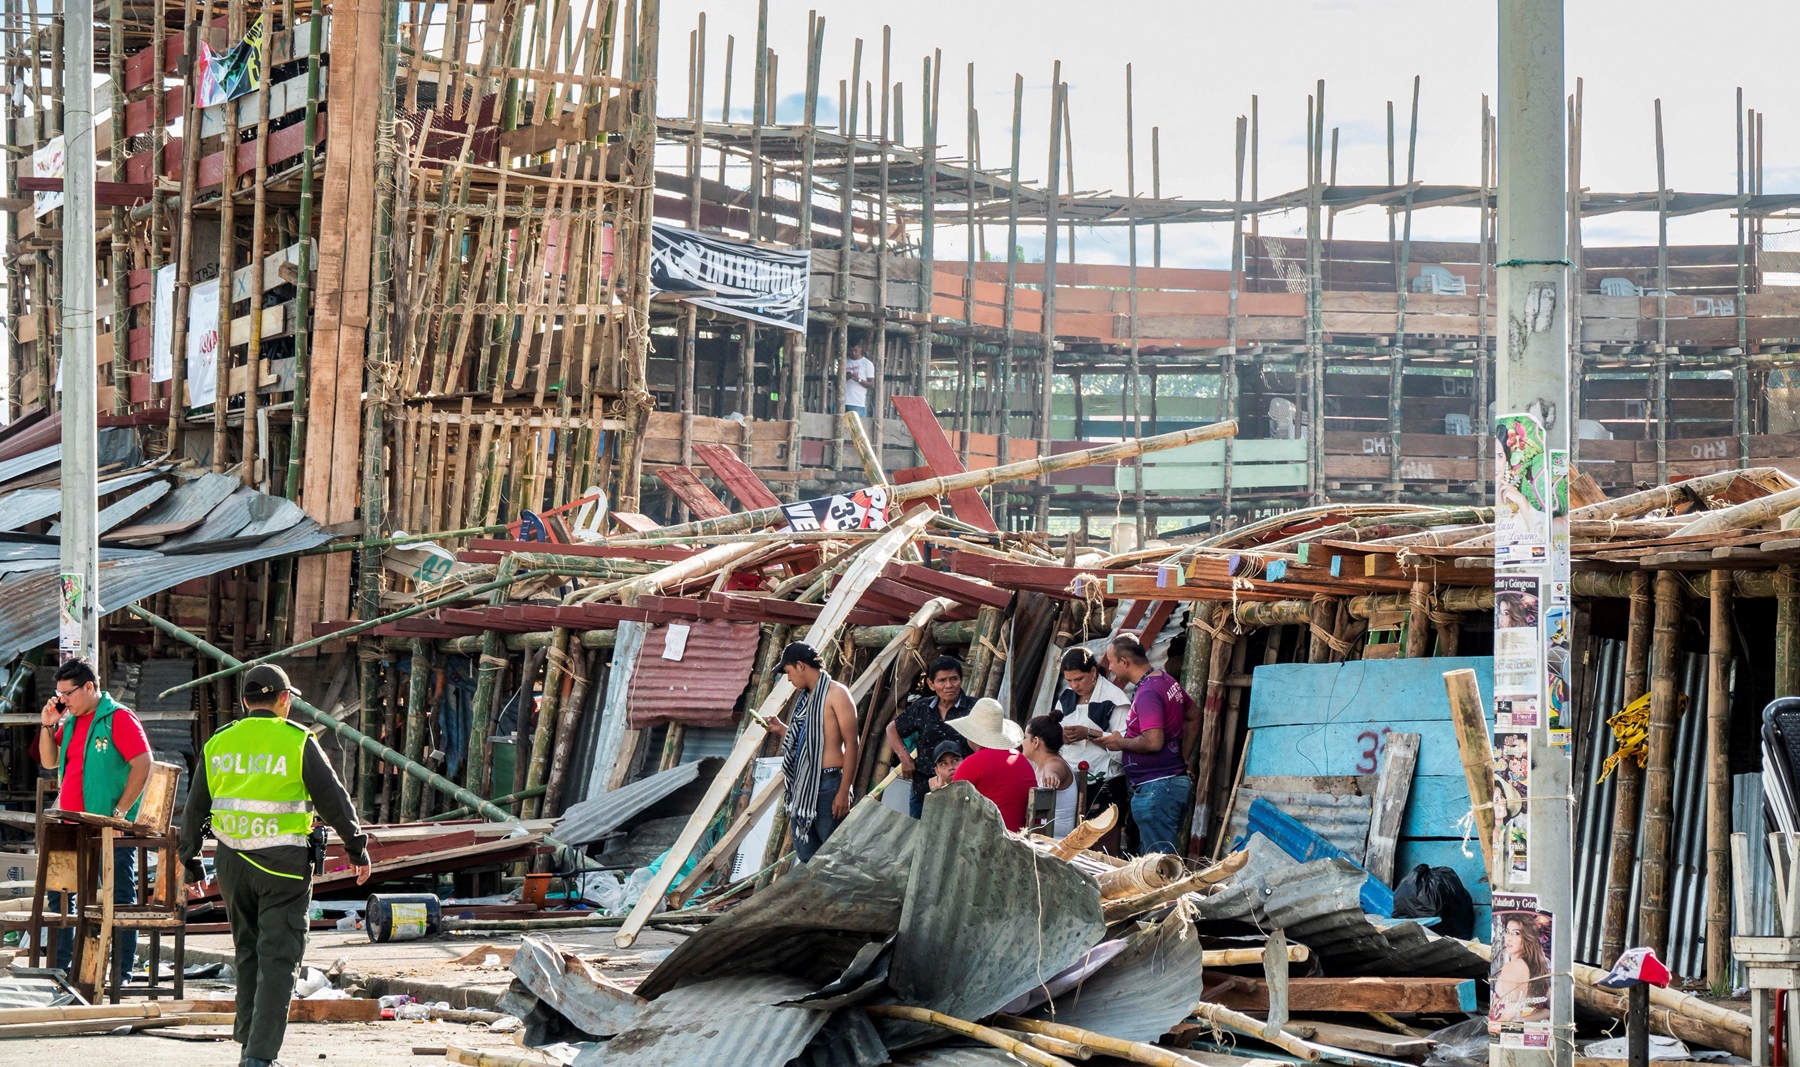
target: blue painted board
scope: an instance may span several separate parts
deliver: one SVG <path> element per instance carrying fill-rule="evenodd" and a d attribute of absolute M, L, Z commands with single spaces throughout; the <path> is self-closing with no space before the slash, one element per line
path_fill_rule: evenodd
<path fill-rule="evenodd" d="M 1369 775 L 1378 773 L 1386 732 L 1409 732 L 1421 734 L 1419 760 L 1401 829 L 1396 858 L 1396 880 L 1420 862 L 1457 870 L 1476 905 L 1476 935 L 1484 936 L 1489 924 L 1490 887 L 1486 883 L 1478 844 L 1470 839 L 1471 856 L 1462 855 L 1462 830 L 1458 823 L 1470 804 L 1442 675 L 1451 670 L 1474 669 L 1483 695 L 1492 692 L 1492 660 L 1486 657 L 1441 658 L 1357 661 L 1340 664 L 1274 664 L 1255 668 L 1248 719 L 1251 734 L 1244 770 L 1245 777 Z"/>
<path fill-rule="evenodd" d="M 1320 835 L 1264 798 L 1256 797 L 1248 811 L 1247 834 L 1262 833 L 1298 862 L 1304 863 L 1319 859 L 1342 859 L 1356 866 L 1345 854 Z M 1393 914 L 1393 895 L 1390 889 L 1371 876 L 1366 878 L 1358 894 L 1364 912 L 1386 918 Z"/>
<path fill-rule="evenodd" d="M 1492 661 L 1490 657 L 1450 657 L 1438 658 L 1353 661 L 1339 664 L 1274 664 L 1255 667 L 1248 723 L 1253 730 L 1264 726 L 1334 723 L 1393 723 L 1421 720 L 1449 720 L 1449 706 L 1442 674 L 1455 669 L 1475 669 L 1482 693 L 1492 692 Z M 1356 772 L 1342 770 L 1321 773 L 1339 774 Z"/>

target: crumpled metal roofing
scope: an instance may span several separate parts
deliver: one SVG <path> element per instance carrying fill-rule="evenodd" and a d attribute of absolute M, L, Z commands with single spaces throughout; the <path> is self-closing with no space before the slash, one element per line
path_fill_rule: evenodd
<path fill-rule="evenodd" d="M 879 1067 L 890 1062 L 889 1052 L 871 1018 L 862 1009 L 852 1007 L 832 1012 L 824 1027 L 817 1033 L 799 1058 L 793 1063 L 799 1067 Z"/>
<path fill-rule="evenodd" d="M 19 490 L 0 500 L 0 531 L 11 531 L 59 513 L 61 509 L 61 488 L 58 486 Z M 97 488 L 100 495 L 118 491 L 165 473 L 167 467 L 158 467 L 100 480 Z"/>
<path fill-rule="evenodd" d="M 1347 975 L 1401 975 L 1421 977 L 1479 977 L 1488 974 L 1488 963 L 1455 939 L 1434 935 L 1416 922 L 1371 919 L 1360 904 L 1361 888 L 1368 874 L 1345 860 L 1333 858 L 1299 864 L 1266 877 L 1268 893 L 1263 905 L 1269 922 L 1284 929 L 1291 940 L 1304 944 L 1319 955 L 1329 973 Z"/>
<path fill-rule="evenodd" d="M 597 1037 L 609 1037 L 630 1028 L 643 1013 L 647 1004 L 645 1000 L 595 972 L 577 957 L 567 956 L 546 940 L 525 936 L 515 954 L 510 969 L 537 999 L 562 1015 L 582 1031 Z"/>
<path fill-rule="evenodd" d="M 664 659 L 671 624 L 657 624 L 649 630 L 639 651 L 627 696 L 630 729 L 643 729 L 670 722 L 699 727 L 719 727 L 733 722 L 733 713 L 754 668 L 761 628 L 757 623 L 723 620 L 701 620 L 684 624 L 689 630 L 680 660 Z"/>
<path fill-rule="evenodd" d="M 926 797 L 888 982 L 901 1001 L 964 1019 L 981 1019 L 1070 965 L 1102 939 L 1105 929 L 1097 881 L 1065 861 L 1045 855 L 1005 830 L 996 807 L 966 782 L 957 782 Z M 884 1019 L 879 1026 L 890 1047 L 902 1047 L 935 1038 L 940 1032 L 919 1023 Z"/>
<path fill-rule="evenodd" d="M 732 1067 L 781 1067 L 802 1053 L 827 1021 L 827 1013 L 780 1003 L 811 991 L 813 987 L 804 981 L 779 975 L 759 974 L 711 979 L 671 990 L 650 1003 L 633 1027 L 579 1055 L 573 1067 L 691 1067 L 728 1064 Z"/>
<path fill-rule="evenodd" d="M 598 840 L 640 812 L 695 780 L 706 761 L 699 761 L 678 766 L 566 808 L 552 832 L 553 836 L 569 845 L 579 846 Z"/>
<path fill-rule="evenodd" d="M 230 475 L 209 471 L 196 478 L 184 481 L 164 500 L 142 520 L 145 525 L 171 524 L 203 518 L 241 486 L 240 479 Z"/>
<path fill-rule="evenodd" d="M 1193 922 L 1193 906 L 1184 899 L 1166 918 L 1135 933 L 1125 950 L 1073 990 L 1033 1013 L 1038 1017 L 1076 1026 L 1123 1040 L 1154 1042 L 1188 1016 L 1203 997 L 1202 947 Z"/>
<path fill-rule="evenodd" d="M 639 994 L 655 1000 L 687 976 L 725 973 L 753 957 L 758 950 L 814 934 L 852 933 L 885 938 L 899 930 L 919 823 L 883 804 L 860 802 L 808 863 L 799 866 L 688 938 L 636 987 Z M 798 995 L 811 994 L 818 986 L 814 984 Z"/>
<path fill-rule="evenodd" d="M 199 551 L 180 556 L 149 551 L 111 556 L 103 549 L 99 570 L 98 597 L 103 611 L 111 611 L 192 579 L 224 571 L 244 564 L 295 553 L 328 542 L 332 537 L 315 522 L 308 520 L 288 530 L 252 545 L 225 551 Z M 57 632 L 60 576 L 55 568 L 16 574 L 0 583 L 0 599 L 7 607 L 0 615 L 0 656 L 7 657 L 55 639 Z"/>

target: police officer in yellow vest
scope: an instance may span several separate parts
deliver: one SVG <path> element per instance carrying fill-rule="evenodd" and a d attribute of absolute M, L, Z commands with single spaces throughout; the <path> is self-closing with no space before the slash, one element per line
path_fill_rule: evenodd
<path fill-rule="evenodd" d="M 312 861 L 308 838 L 315 810 L 342 840 L 360 885 L 370 877 L 366 835 L 361 832 L 351 799 L 308 729 L 288 721 L 292 697 L 299 694 L 281 668 L 261 664 L 245 673 L 241 694 L 246 716 L 216 731 L 204 748 L 201 772 L 194 775 L 180 837 L 180 853 L 192 883 L 203 879 L 198 857 L 208 821 L 216 841 L 215 872 L 234 940 L 237 986 L 234 1038 L 242 1045 L 241 1067 L 267 1067 L 274 1062 L 283 1040 L 293 986 L 304 949 L 310 909 Z"/>

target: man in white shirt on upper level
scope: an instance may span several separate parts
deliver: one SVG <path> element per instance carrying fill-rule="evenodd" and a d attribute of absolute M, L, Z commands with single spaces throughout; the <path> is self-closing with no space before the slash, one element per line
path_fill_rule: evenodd
<path fill-rule="evenodd" d="M 868 404 L 869 392 L 875 381 L 876 368 L 871 360 L 863 354 L 863 347 L 859 344 L 851 346 L 845 368 L 844 401 L 845 409 L 866 420 L 868 416 Z"/>

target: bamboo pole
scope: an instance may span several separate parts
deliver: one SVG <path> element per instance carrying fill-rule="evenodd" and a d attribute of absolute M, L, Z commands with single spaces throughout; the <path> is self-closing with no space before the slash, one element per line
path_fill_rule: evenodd
<path fill-rule="evenodd" d="M 254 158 L 252 228 L 250 247 L 249 341 L 247 348 L 247 381 L 244 393 L 241 476 L 244 485 L 251 487 L 266 483 L 273 471 L 258 472 L 259 451 L 267 448 L 267 441 L 259 448 L 259 429 L 256 418 L 262 346 L 262 309 L 267 216 L 266 184 L 269 166 L 270 93 L 273 79 L 269 74 L 270 39 L 273 29 L 270 5 L 264 0 L 260 17 L 263 25 L 258 46 L 258 67 L 263 72 L 257 92 L 258 115 Z M 226 167 L 229 176 L 235 164 L 235 141 L 227 140 Z M 221 356 L 228 350 L 228 338 L 221 335 Z M 296 322 L 293 333 L 299 334 L 305 328 Z M 226 197 L 231 195 L 232 183 L 227 180 Z M 227 278 L 222 275 L 221 286 L 228 286 Z M 222 297 L 222 304 L 229 303 L 228 295 Z"/>
<path fill-rule="evenodd" d="M 1655 583 L 1655 609 L 1650 661 L 1650 706 L 1644 788 L 1643 840 L 1640 851 L 1641 889 L 1637 940 L 1662 955 L 1666 954 L 1672 879 L 1669 863 L 1673 814 L 1675 727 L 1680 696 L 1678 670 L 1683 609 L 1681 584 L 1674 571 L 1657 571 Z"/>
<path fill-rule="evenodd" d="M 1465 669 L 1443 673 L 1460 757 L 1468 786 L 1475 826 L 1482 847 L 1485 867 L 1495 884 L 1505 884 L 1493 876 L 1499 864 L 1493 801 L 1493 759 L 1490 732 L 1475 672 Z"/>
<path fill-rule="evenodd" d="M 1059 202 L 1059 178 L 1062 129 L 1066 113 L 1066 89 L 1060 76 L 1061 63 L 1059 59 L 1053 66 L 1049 159 L 1045 200 L 1044 251 L 1043 255 L 1044 281 L 1040 318 L 1041 334 L 1041 352 L 1037 430 L 1040 456 L 1048 456 L 1052 449 L 1053 388 L 1057 282 L 1057 218 Z M 1040 478 L 1034 510 L 1037 530 L 1048 530 L 1048 505 L 1050 492 L 1047 480 Z"/>
<path fill-rule="evenodd" d="M 1321 1057 L 1319 1052 L 1291 1034 L 1281 1031 L 1266 1033 L 1263 1021 L 1210 1002 L 1201 1002 L 1194 1007 L 1193 1015 L 1204 1022 L 1265 1041 L 1306 1062 L 1317 1062 Z"/>
<path fill-rule="evenodd" d="M 223 105 L 224 127 L 223 143 L 226 147 L 223 164 L 219 213 L 217 341 L 215 367 L 216 373 L 213 412 L 212 470 L 216 473 L 225 473 L 230 465 L 228 457 L 228 414 L 232 363 L 231 329 L 236 248 L 235 217 L 236 147 L 239 143 L 239 102 L 228 101 Z M 236 42 L 244 32 L 243 0 L 228 0 L 226 21 L 228 38 Z M 184 135 L 198 140 L 199 129 L 184 127 Z M 197 186 L 184 188 L 184 194 L 193 195 Z M 257 315 L 256 300 L 252 299 L 252 315 Z"/>
<path fill-rule="evenodd" d="M 1776 568 L 1774 576 L 1774 594 L 1777 600 L 1774 697 L 1800 695 L 1800 576 L 1800 570 L 1789 563 Z M 1743 595 L 1741 580 L 1738 584 L 1739 595 Z"/>
<path fill-rule="evenodd" d="M 497 806 L 505 805 L 523 800 L 529 797 L 542 797 L 547 791 L 547 786 L 536 786 L 522 791 L 493 798 L 493 803 Z M 424 819 L 425 822 L 442 822 L 464 818 L 471 814 L 473 810 L 467 806 L 460 806 Z"/>
<path fill-rule="evenodd" d="M 292 709 L 304 720 L 324 727 L 338 736 L 400 769 L 405 776 L 415 778 L 472 809 L 491 821 L 518 824 L 510 813 L 415 761 L 357 729 L 336 719 L 296 696 L 292 702 Z M 185 630 L 135 605 L 127 605 L 125 610 L 177 641 L 190 647 L 202 654 L 236 668 L 248 666 Z M 541 840 L 558 848 L 569 847 L 546 833 Z"/>
<path fill-rule="evenodd" d="M 1160 1067 L 1195 1067 L 1196 1060 L 1171 1049 L 1144 1042 L 1124 1040 L 1066 1024 L 1001 1014 L 993 1020 L 1009 1029 L 1043 1037 L 1052 1038 L 1122 1058 L 1130 1062 Z"/>
<path fill-rule="evenodd" d="M 1424 658 L 1429 654 L 1430 648 L 1429 640 L 1431 631 L 1428 588 L 1424 580 L 1415 580 L 1410 592 L 1404 652 L 1406 658 Z"/>
<path fill-rule="evenodd" d="M 1785 476 L 1775 467 L 1759 467 L 1739 470 L 1722 471 L 1689 479 L 1673 485 L 1663 485 L 1628 495 L 1573 509 L 1570 513 L 1571 520 L 1594 519 L 1600 520 L 1634 518 L 1650 512 L 1689 503 L 1695 495 L 1705 497 L 1725 491 L 1739 478 L 1760 482 Z"/>
<path fill-rule="evenodd" d="M 1616 959 L 1625 946 L 1632 877 L 1637 861 L 1639 821 L 1643 791 L 1643 770 L 1634 758 L 1621 760 L 1616 770 L 1615 802 L 1609 854 L 1600 958 Z M 1652 623 L 1651 574 L 1641 571 L 1630 574 L 1630 605 L 1621 707 L 1629 706 L 1646 692 Z"/>
<path fill-rule="evenodd" d="M 1694 521 L 1674 532 L 1672 536 L 1690 536 L 1702 534 L 1714 534 L 1753 528 L 1777 519 L 1787 512 L 1800 508 L 1800 488 L 1793 488 L 1720 510 L 1707 512 Z"/>
<path fill-rule="evenodd" d="M 575 742 L 592 676 L 597 667 L 597 657 L 590 654 L 577 637 L 578 650 L 572 654 L 579 668 L 574 670 L 572 684 L 560 702 L 558 719 L 542 811 L 545 818 L 561 815 L 563 787 L 569 763 L 575 748 Z"/>
<path fill-rule="evenodd" d="M 1107 464 L 1133 456 L 1180 447 L 1196 442 L 1231 437 L 1237 433 L 1237 422 L 1222 422 L 1148 438 L 1130 439 L 1096 448 L 1050 456 L 1046 452 L 1035 458 L 1005 465 L 886 487 L 890 506 L 917 499 L 941 496 L 962 489 L 980 488 L 1003 481 L 1022 480 L 1077 467 Z M 613 540 L 621 542 L 673 537 L 706 536 L 731 533 L 786 521 L 781 507 L 754 510 L 640 533 L 623 534 Z"/>
<path fill-rule="evenodd" d="M 551 644 L 546 651 L 546 666 L 543 695 L 540 702 L 536 726 L 533 733 L 526 779 L 524 785 L 526 792 L 545 782 L 552 748 L 559 724 L 559 711 L 565 696 L 565 691 L 574 681 L 568 668 L 570 627 L 556 627 Z M 537 816 L 539 804 L 534 797 L 522 800 L 520 812 L 523 819 L 531 819 Z"/>
<path fill-rule="evenodd" d="M 426 641 L 416 638 L 411 641 L 411 658 L 404 738 L 404 755 L 407 760 L 417 763 L 423 759 L 429 699 L 431 692 L 430 679 L 432 670 L 429 647 Z M 419 780 L 408 775 L 401 783 L 400 821 L 416 821 L 420 813 L 421 793 Z"/>
<path fill-rule="evenodd" d="M 982 1042 L 1005 1051 L 1026 1062 L 1044 1067 L 1073 1067 L 1067 1061 L 995 1029 L 928 1009 L 895 1004 L 887 1005 L 867 1005 L 864 1010 L 875 1017 L 900 1019 L 929 1024 Z"/>
<path fill-rule="evenodd" d="M 514 575 L 504 575 L 497 580 L 459 590 L 433 600 L 413 605 L 289 647 L 170 688 L 162 693 L 162 697 L 235 675 L 254 666 L 288 657 L 325 643 L 359 635 L 391 622 L 410 617 L 483 594 L 504 589 L 515 582 L 553 574 L 553 570 L 535 569 Z"/>
<path fill-rule="evenodd" d="M 1723 570 L 1711 571 L 1706 742 L 1706 938 L 1705 971 L 1708 986 L 1717 990 L 1730 981 L 1730 886 L 1731 783 L 1729 753 L 1730 681 L 1732 650 L 1732 625 L 1730 573 Z"/>

